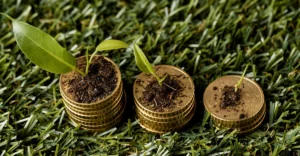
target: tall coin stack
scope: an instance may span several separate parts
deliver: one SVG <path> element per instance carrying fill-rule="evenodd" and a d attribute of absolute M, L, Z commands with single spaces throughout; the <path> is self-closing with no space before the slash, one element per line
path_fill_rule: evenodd
<path fill-rule="evenodd" d="M 67 91 L 67 87 L 63 87 L 60 84 L 60 91 L 65 105 L 65 109 L 70 119 L 77 124 L 80 124 L 82 128 L 87 130 L 91 132 L 99 132 L 104 131 L 113 127 L 117 125 L 121 120 L 125 109 L 126 101 L 126 95 L 123 89 L 120 72 L 118 68 L 114 62 L 107 58 L 104 59 L 111 62 L 116 68 L 118 81 L 116 87 L 112 93 L 103 99 L 97 101 L 93 103 L 79 103 L 73 100 Z M 60 82 L 64 82 L 64 78 L 62 75 L 60 78 Z"/>
<path fill-rule="evenodd" d="M 150 78 L 149 74 L 141 73 L 137 78 L 134 84 L 133 90 L 134 96 L 135 107 L 138 118 L 139 118 L 141 127 L 142 127 L 151 132 L 161 134 L 172 131 L 176 131 L 184 127 L 190 120 L 193 116 L 196 109 L 196 105 L 194 91 L 194 85 L 192 80 L 190 76 L 182 70 L 173 66 L 163 65 L 155 66 L 155 72 L 159 77 L 163 77 L 163 75 L 167 74 L 172 77 L 179 81 L 184 87 L 180 97 L 177 97 L 174 101 L 176 104 L 175 108 L 167 108 L 162 112 L 153 110 L 143 103 L 141 99 L 143 93 L 145 88 L 149 85 L 150 81 L 149 80 L 154 78 Z"/>

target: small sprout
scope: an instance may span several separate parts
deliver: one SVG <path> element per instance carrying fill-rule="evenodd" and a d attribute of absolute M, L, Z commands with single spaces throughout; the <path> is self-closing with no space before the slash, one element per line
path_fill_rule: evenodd
<path fill-rule="evenodd" d="M 137 44 L 134 44 L 134 52 L 136 64 L 140 70 L 146 73 L 151 73 L 157 80 L 160 86 L 162 86 L 163 81 L 164 81 L 167 76 L 166 74 L 163 78 L 159 78 L 156 74 L 152 65 L 151 65 L 146 57 L 143 52 Z"/>
<path fill-rule="evenodd" d="M 247 69 L 249 65 L 250 64 L 247 64 L 245 69 L 241 78 L 235 86 L 235 92 L 237 92 L 239 87 L 242 83 L 244 77 L 246 73 Z"/>
<path fill-rule="evenodd" d="M 115 50 L 123 48 L 128 48 L 128 45 L 125 43 L 119 40 L 114 40 L 110 39 L 112 40 L 106 40 L 102 42 L 97 46 L 95 51 L 94 51 L 86 65 L 86 74 L 87 74 L 89 66 L 95 54 L 99 51 Z M 88 56 L 86 56 L 87 58 L 88 61 Z"/>

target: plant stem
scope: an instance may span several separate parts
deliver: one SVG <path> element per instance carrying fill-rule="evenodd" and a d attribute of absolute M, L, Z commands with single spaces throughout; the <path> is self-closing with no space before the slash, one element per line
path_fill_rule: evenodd
<path fill-rule="evenodd" d="M 0 15 L 2 15 L 8 18 L 12 21 L 14 21 L 14 19 L 8 15 L 4 13 L 0 12 Z"/>
<path fill-rule="evenodd" d="M 94 51 L 91 56 L 88 62 L 90 63 L 88 64 L 90 64 L 94 56 L 98 51 Z"/>
<path fill-rule="evenodd" d="M 86 66 L 86 71 L 85 71 L 87 75 L 89 67 L 89 66 L 93 58 L 98 51 L 94 51 L 92 55 L 91 54 L 89 61 L 87 56 L 86 63 L 87 61 Z"/>
<path fill-rule="evenodd" d="M 244 77 L 246 73 L 247 69 L 249 65 L 249 62 L 246 66 L 246 67 L 241 78 L 235 86 L 235 91 L 236 93 L 238 89 L 241 84 Z"/>
<path fill-rule="evenodd" d="M 85 74 L 88 74 L 89 64 L 90 63 L 88 57 L 88 53 L 89 45 L 86 51 L 86 65 Z"/>
<path fill-rule="evenodd" d="M 88 74 L 88 72 L 89 66 L 93 58 L 98 51 L 94 51 L 90 57 L 90 58 L 89 60 L 87 56 L 86 59 L 87 57 L 86 62 L 86 68 L 85 73 Z M 86 55 L 88 55 L 87 52 Z"/>
<path fill-rule="evenodd" d="M 158 82 L 160 79 L 155 73 L 153 73 L 151 74 L 157 79 Z"/>
<path fill-rule="evenodd" d="M 166 79 L 167 75 L 163 76 L 165 77 L 160 78 L 160 80 L 158 81 L 161 86 L 162 86 L 163 81 Z"/>
<path fill-rule="evenodd" d="M 75 66 L 74 70 L 83 76 L 87 75 L 86 74 L 77 68 Z"/>
<path fill-rule="evenodd" d="M 165 79 L 167 75 L 166 74 L 163 78 L 159 78 L 155 73 L 151 73 L 157 80 L 160 86 L 162 86 L 162 84 Z"/>

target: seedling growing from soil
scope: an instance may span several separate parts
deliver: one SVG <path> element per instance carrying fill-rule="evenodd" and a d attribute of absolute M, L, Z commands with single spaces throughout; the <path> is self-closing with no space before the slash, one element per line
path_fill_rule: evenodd
<path fill-rule="evenodd" d="M 121 41 L 117 40 L 106 40 L 102 42 L 96 47 L 95 53 L 94 51 L 89 60 L 90 61 L 86 61 L 87 63 L 86 67 L 86 71 L 85 73 L 87 74 L 89 66 L 93 58 L 97 52 L 102 51 L 111 50 L 115 50 L 123 48 L 128 48 L 128 45 L 125 43 Z"/>
<path fill-rule="evenodd" d="M 93 57 L 98 51 L 107 50 L 111 50 L 123 48 L 127 48 L 128 46 L 127 44 L 121 41 L 115 40 L 108 40 L 104 41 L 98 45 L 95 51 L 90 58 L 87 62 L 86 71 L 84 72 L 76 68 L 76 64 L 75 57 L 70 54 L 66 49 L 60 46 L 55 39 L 48 34 L 39 29 L 24 22 L 19 21 L 3 13 L 0 13 L 11 20 L 13 25 L 13 32 L 15 36 L 18 45 L 23 53 L 35 64 L 46 71 L 58 74 L 68 73 L 74 70 L 83 76 L 87 74 L 90 63 Z M 88 53 L 86 56 L 88 60 Z"/>
<path fill-rule="evenodd" d="M 241 77 L 233 87 L 233 85 L 231 86 L 225 85 L 223 89 L 222 87 L 222 96 L 220 106 L 223 109 L 227 108 L 229 106 L 236 106 L 241 104 L 241 101 L 240 101 L 242 97 L 241 93 L 242 89 L 240 88 L 239 88 L 242 83 L 246 72 L 249 65 L 248 63 L 244 71 L 242 76 Z"/>
<path fill-rule="evenodd" d="M 56 40 L 46 33 L 35 27 L 23 22 L 16 20 L 5 14 L 1 13 L 12 21 L 14 35 L 18 45 L 23 53 L 35 64 L 45 70 L 54 73 L 61 74 L 59 84 L 60 90 L 64 103 L 64 105 L 70 119 L 76 123 L 81 125 L 82 128 L 93 132 L 97 132 L 109 129 L 116 125 L 122 118 L 126 103 L 126 95 L 122 92 L 123 88 L 121 85 L 121 74 L 116 64 L 111 60 L 102 56 L 94 56 L 98 51 L 119 49 L 128 47 L 128 45 L 121 41 L 115 40 L 106 40 L 98 45 L 95 51 L 89 59 L 88 50 L 86 52 L 86 56 L 80 57 L 76 59 L 64 48 L 59 45 Z"/>
<path fill-rule="evenodd" d="M 157 80 L 160 86 L 162 86 L 163 81 L 164 81 L 167 76 L 166 74 L 164 77 L 160 78 L 156 75 L 155 71 L 152 65 L 151 65 L 146 57 L 143 52 L 137 44 L 134 44 L 134 52 L 136 64 L 140 70 L 146 73 L 149 73 L 153 75 Z"/>
<path fill-rule="evenodd" d="M 243 73 L 241 78 L 235 86 L 235 92 L 237 92 L 240 85 L 241 85 L 246 72 L 249 65 L 250 64 L 247 64 L 245 69 Z"/>
<path fill-rule="evenodd" d="M 152 132 L 162 134 L 171 131 L 176 131 L 180 129 L 186 125 L 190 120 L 194 114 L 196 106 L 195 102 L 194 85 L 192 80 L 190 76 L 181 69 L 173 66 L 167 65 L 160 65 L 153 67 L 149 62 L 139 46 L 135 44 L 134 47 L 135 60 L 137 65 L 142 72 L 142 73 L 138 75 L 134 83 L 133 90 L 134 101 L 135 103 L 137 115 L 140 121 L 140 125 L 147 130 Z"/>

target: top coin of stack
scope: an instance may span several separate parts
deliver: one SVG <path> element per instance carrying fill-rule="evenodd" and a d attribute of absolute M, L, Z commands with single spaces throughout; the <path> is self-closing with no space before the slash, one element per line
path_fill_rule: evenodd
<path fill-rule="evenodd" d="M 158 86 L 156 92 L 160 92 L 160 89 L 166 88 L 164 89 L 176 90 L 175 93 L 170 93 L 170 95 L 164 91 L 164 98 L 169 98 L 166 100 L 171 100 L 172 105 L 164 106 L 160 105 L 160 101 L 156 98 L 157 94 L 153 95 L 147 91 L 151 85 L 155 85 L 153 82 L 157 81 L 151 74 L 141 73 L 137 78 L 134 84 L 133 90 L 135 106 L 138 117 L 140 121 L 140 125 L 147 130 L 159 134 L 178 130 L 186 125 L 193 116 L 196 108 L 194 93 L 194 85 L 192 80 L 190 76 L 186 73 L 180 69 L 173 66 L 164 65 L 160 65 L 155 67 L 155 72 L 159 77 L 163 77 L 167 74 L 172 81 L 176 81 L 180 86 L 179 88 L 167 84 L 168 78 L 163 82 L 162 86 Z M 150 101 L 145 100 L 145 96 L 154 98 Z M 177 94 L 175 98 L 172 98 L 173 94 Z M 178 89 L 178 93 L 176 92 Z"/>
<path fill-rule="evenodd" d="M 105 97 L 94 102 L 90 103 L 81 103 L 74 100 L 75 99 L 71 93 L 70 95 L 69 88 L 70 86 L 66 82 L 73 78 L 76 73 L 72 72 L 66 74 L 62 74 L 60 78 L 60 83 L 65 83 L 60 85 L 60 90 L 66 110 L 68 114 L 70 119 L 76 123 L 81 125 L 81 127 L 92 132 L 98 132 L 106 130 L 111 128 L 117 124 L 121 121 L 123 112 L 124 112 L 126 101 L 126 96 L 122 86 L 121 75 L 120 71 L 115 63 L 111 60 L 105 57 L 104 56 L 105 61 L 108 61 L 114 68 L 117 80 L 115 89 L 111 93 Z M 78 57 L 77 59 L 85 59 L 85 57 Z M 99 57 L 98 55 L 94 57 Z"/>
<path fill-rule="evenodd" d="M 266 113 L 266 108 L 263 91 L 258 84 L 248 78 L 244 78 L 240 87 L 238 91 L 233 90 L 233 94 L 228 94 L 224 93 L 226 87 L 229 91 L 231 90 L 227 88 L 234 88 L 237 83 L 241 78 L 241 76 L 224 76 L 215 80 L 206 88 L 203 99 L 206 110 L 211 114 L 212 119 L 217 127 L 224 128 L 237 129 L 240 134 L 248 133 L 254 130 L 261 124 L 265 117 Z M 230 98 L 238 100 L 235 105 L 225 105 L 231 102 L 224 101 L 224 99 L 230 100 Z M 235 93 L 240 95 L 236 97 Z"/>

